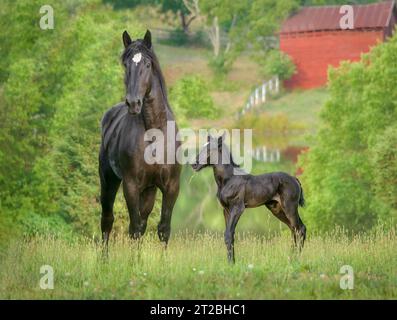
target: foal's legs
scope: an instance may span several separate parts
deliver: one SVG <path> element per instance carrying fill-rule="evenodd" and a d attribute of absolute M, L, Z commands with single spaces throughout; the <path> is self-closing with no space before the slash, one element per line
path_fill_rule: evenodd
<path fill-rule="evenodd" d="M 284 223 L 291 229 L 290 223 L 283 210 L 279 202 L 274 200 L 265 204 L 268 209 L 272 212 L 274 216 Z"/>
<path fill-rule="evenodd" d="M 109 239 L 109 235 L 111 231 L 114 220 L 113 209 L 115 198 L 121 181 L 114 173 L 109 165 L 107 160 L 101 154 L 99 161 L 99 172 L 101 188 L 101 194 L 100 199 L 102 208 L 101 219 L 101 229 L 102 237 L 103 241 L 107 248 L 108 243 Z"/>
<path fill-rule="evenodd" d="M 289 221 L 295 245 L 299 250 L 300 251 L 302 250 L 306 236 L 306 228 L 299 216 L 298 209 L 298 203 L 292 202 L 285 201 L 284 204 L 284 208 L 285 214 Z"/>
<path fill-rule="evenodd" d="M 149 187 L 142 192 L 140 196 L 140 206 L 139 206 L 141 218 L 142 219 L 141 232 L 142 236 L 144 234 L 146 230 L 148 217 L 149 215 L 152 211 L 154 206 L 156 195 L 157 188 L 155 187 Z"/>
<path fill-rule="evenodd" d="M 224 208 L 223 211 L 225 221 L 225 225 L 227 228 L 227 224 L 228 220 L 230 214 L 228 209 L 226 208 Z"/>
<path fill-rule="evenodd" d="M 234 241 L 235 229 L 238 222 L 244 210 L 244 203 L 240 203 L 234 205 L 230 208 L 228 218 L 227 220 L 225 233 L 224 235 L 225 243 L 227 247 L 228 256 L 228 260 L 231 264 L 235 262 L 234 247 Z"/>

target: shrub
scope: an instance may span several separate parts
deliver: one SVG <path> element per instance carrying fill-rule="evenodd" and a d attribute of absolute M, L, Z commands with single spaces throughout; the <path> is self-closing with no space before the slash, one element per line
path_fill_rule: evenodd
<path fill-rule="evenodd" d="M 209 89 L 205 82 L 200 77 L 194 76 L 187 76 L 177 81 L 170 90 L 170 103 L 178 116 L 178 120 L 183 120 L 184 117 L 191 118 L 214 118 L 218 115 L 212 98 L 209 92 Z"/>
<path fill-rule="evenodd" d="M 282 80 L 288 79 L 296 72 L 296 68 L 290 57 L 286 54 L 278 50 L 272 50 L 267 52 L 261 64 L 261 71 L 265 77 L 278 76 Z"/>
<path fill-rule="evenodd" d="M 379 136 L 370 156 L 372 167 L 373 165 L 374 177 L 374 192 L 377 200 L 380 200 L 378 205 L 382 207 L 382 213 L 385 215 L 381 218 L 385 220 L 391 219 L 395 220 L 397 217 L 397 143 L 397 126 L 395 125 L 388 128 L 381 134 Z"/>

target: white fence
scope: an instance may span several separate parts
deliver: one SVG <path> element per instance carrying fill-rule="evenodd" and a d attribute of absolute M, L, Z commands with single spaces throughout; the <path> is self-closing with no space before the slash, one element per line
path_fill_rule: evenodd
<path fill-rule="evenodd" d="M 252 150 L 252 157 L 258 161 L 265 162 L 280 162 L 281 154 L 280 149 L 274 149 L 270 150 L 265 146 L 261 146 L 263 147 L 258 147 Z"/>
<path fill-rule="evenodd" d="M 238 112 L 237 117 L 238 118 L 239 118 L 256 106 L 263 104 L 266 102 L 268 94 L 271 93 L 279 93 L 279 80 L 278 76 L 274 76 L 274 77 L 264 83 L 253 90 L 246 104 L 241 111 Z"/>

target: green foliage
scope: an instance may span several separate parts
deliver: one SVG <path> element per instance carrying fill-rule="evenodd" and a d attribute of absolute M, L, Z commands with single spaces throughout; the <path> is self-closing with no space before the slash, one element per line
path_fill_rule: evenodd
<path fill-rule="evenodd" d="M 295 129 L 300 129 L 300 127 L 290 121 L 285 113 L 271 114 L 265 112 L 258 114 L 254 112 L 247 113 L 236 122 L 236 126 L 242 130 L 249 128 L 267 132 L 272 132 L 282 134 Z"/>
<path fill-rule="evenodd" d="M 329 73 L 329 81 L 330 100 L 326 103 L 322 116 L 323 122 L 318 133 L 315 144 L 304 159 L 304 186 L 307 196 L 307 209 L 304 214 L 309 226 L 327 230 L 335 225 L 342 225 L 352 230 L 360 230 L 370 227 L 379 219 L 396 219 L 393 197 L 390 193 L 394 191 L 395 163 L 395 129 L 390 129 L 397 121 L 397 52 L 397 37 L 395 36 L 387 42 L 376 47 L 368 54 L 364 55 L 361 61 L 356 63 L 344 63 L 337 69 L 331 69 Z M 379 199 L 384 199 L 380 206 Z"/>
<path fill-rule="evenodd" d="M 377 137 L 374 147 L 371 151 L 370 158 L 374 173 L 374 192 L 377 200 L 379 200 L 377 205 L 382 207 L 381 212 L 386 215 L 382 218 L 386 220 L 392 217 L 397 217 L 397 139 L 397 126 L 395 125 L 389 127 Z"/>
<path fill-rule="evenodd" d="M 239 22 L 243 24 L 242 33 L 240 33 L 240 37 L 249 43 L 251 43 L 256 51 L 266 51 L 277 46 L 276 40 L 273 35 L 279 30 L 282 21 L 288 17 L 293 12 L 299 10 L 299 1 L 295 0 L 255 0 L 249 7 L 247 15 L 241 18 L 245 21 Z"/>
<path fill-rule="evenodd" d="M 278 50 L 271 50 L 266 53 L 262 63 L 262 74 L 266 77 L 279 76 L 280 80 L 284 80 L 288 79 L 296 72 L 296 68 L 290 57 L 286 54 Z"/>
<path fill-rule="evenodd" d="M 126 27 L 134 38 L 143 35 L 144 29 L 137 24 L 128 12 L 114 12 L 97 1 L 70 1 L 54 5 L 56 16 L 56 26 L 54 30 L 43 31 L 38 27 L 40 2 L 19 0 L 16 4 L 21 20 L 15 20 L 12 14 L 12 6 L 1 7 L 11 16 L 7 22 L 7 32 L 13 40 L 1 39 L 10 43 L 5 56 L 10 62 L 3 74 L 4 83 L 0 98 L 1 123 L 0 130 L 0 167 L 1 219 L 12 225 L 19 225 L 24 233 L 30 233 L 43 229 L 44 222 L 53 221 L 49 226 L 55 230 L 63 223 L 72 223 L 74 229 L 90 234 L 98 229 L 99 205 L 96 200 L 98 196 L 97 156 L 100 142 L 100 121 L 105 110 L 119 101 L 123 94 L 122 70 L 118 59 L 122 49 L 121 34 Z M 22 33 L 22 27 L 28 31 Z"/>
<path fill-rule="evenodd" d="M 187 118 L 215 118 L 217 115 L 217 111 L 209 91 L 209 89 L 204 80 L 197 76 L 186 76 L 176 82 L 170 90 L 170 101 L 173 108 L 177 113 L 182 114 Z"/>
<path fill-rule="evenodd" d="M 224 78 L 231 69 L 233 64 L 234 58 L 232 55 L 223 53 L 221 53 L 217 56 L 213 56 L 209 59 L 209 63 L 208 64 L 214 73 L 216 77 Z"/>

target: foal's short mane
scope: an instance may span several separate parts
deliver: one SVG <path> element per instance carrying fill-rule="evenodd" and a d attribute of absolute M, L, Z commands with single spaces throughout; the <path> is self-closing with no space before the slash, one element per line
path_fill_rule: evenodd
<path fill-rule="evenodd" d="M 166 106 L 171 113 L 173 113 L 169 105 L 166 86 L 163 74 L 161 70 L 159 62 L 156 55 L 152 49 L 148 49 L 146 45 L 144 44 L 142 40 L 136 40 L 131 43 L 124 51 L 121 57 L 122 61 L 132 58 L 136 53 L 140 52 L 143 56 L 147 58 L 151 61 L 153 70 L 155 75 L 157 75 L 160 85 L 162 95 Z"/>
<path fill-rule="evenodd" d="M 230 165 L 231 163 L 233 167 L 238 167 L 239 169 L 240 165 L 236 163 L 235 163 L 231 153 L 228 147 L 224 144 L 223 143 L 222 148 L 226 148 L 224 149 L 228 152 L 230 159 Z"/>

